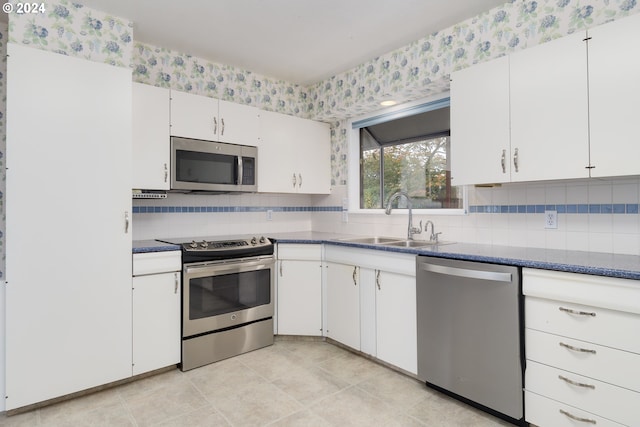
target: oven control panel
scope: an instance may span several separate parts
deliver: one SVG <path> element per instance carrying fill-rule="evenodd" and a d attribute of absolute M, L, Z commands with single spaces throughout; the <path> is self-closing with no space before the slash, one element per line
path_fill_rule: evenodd
<path fill-rule="evenodd" d="M 247 239 L 243 239 L 219 241 L 213 241 L 203 240 L 201 241 L 193 240 L 189 243 L 183 243 L 183 250 L 188 252 L 225 250 L 234 249 L 252 248 L 264 246 L 269 246 L 273 244 L 269 239 L 263 236 L 259 237 L 254 236 L 254 237 Z"/>

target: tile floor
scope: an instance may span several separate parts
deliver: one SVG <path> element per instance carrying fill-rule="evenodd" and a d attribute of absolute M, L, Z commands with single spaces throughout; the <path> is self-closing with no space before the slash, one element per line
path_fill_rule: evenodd
<path fill-rule="evenodd" d="M 0 426 L 208 426 L 317 426 L 505 426 L 509 424 L 426 388 L 423 384 L 371 361 L 326 342 L 278 340 L 274 345 L 184 373 L 178 369 L 89 395 L 10 417 L 0 414 Z"/>

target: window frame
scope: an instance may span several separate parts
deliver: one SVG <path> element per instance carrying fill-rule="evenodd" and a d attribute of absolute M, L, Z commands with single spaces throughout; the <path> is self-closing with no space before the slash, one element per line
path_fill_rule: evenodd
<path fill-rule="evenodd" d="M 348 180 L 347 184 L 348 202 L 348 212 L 362 214 L 383 214 L 385 209 L 364 209 L 360 207 L 360 190 L 361 182 L 360 159 L 360 128 L 376 123 L 393 120 L 433 109 L 448 105 L 449 99 L 449 94 L 445 93 L 429 98 L 398 105 L 366 115 L 349 120 L 347 129 L 348 139 Z M 468 193 L 467 186 L 462 186 L 463 207 L 458 209 L 414 209 L 412 213 L 422 215 L 468 215 Z M 394 209 L 391 214 L 407 215 L 404 209 Z"/>

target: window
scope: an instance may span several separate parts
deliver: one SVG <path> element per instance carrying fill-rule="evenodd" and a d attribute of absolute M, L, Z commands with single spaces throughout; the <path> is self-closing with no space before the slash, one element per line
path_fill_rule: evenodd
<path fill-rule="evenodd" d="M 463 209 L 463 189 L 451 185 L 450 164 L 449 109 L 447 102 L 447 106 L 392 120 L 380 122 L 359 128 L 360 139 L 360 209 L 384 209 L 389 196 L 398 189 L 406 192 L 411 198 L 414 209 Z M 394 204 L 393 208 L 407 208 L 406 200 L 400 197 Z"/>

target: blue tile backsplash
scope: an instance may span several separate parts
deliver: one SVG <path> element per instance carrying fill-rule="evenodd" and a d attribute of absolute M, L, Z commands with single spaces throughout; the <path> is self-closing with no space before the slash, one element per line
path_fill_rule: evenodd
<path fill-rule="evenodd" d="M 469 207 L 469 213 L 543 213 L 547 210 L 556 211 L 560 214 L 639 214 L 639 203 L 634 203 L 624 204 L 620 203 L 618 204 L 568 204 L 546 205 L 473 205 Z"/>
<path fill-rule="evenodd" d="M 133 206 L 133 214 L 146 213 L 235 213 L 258 212 L 265 212 L 269 211 L 278 212 L 338 212 L 342 211 L 342 206 Z"/>

